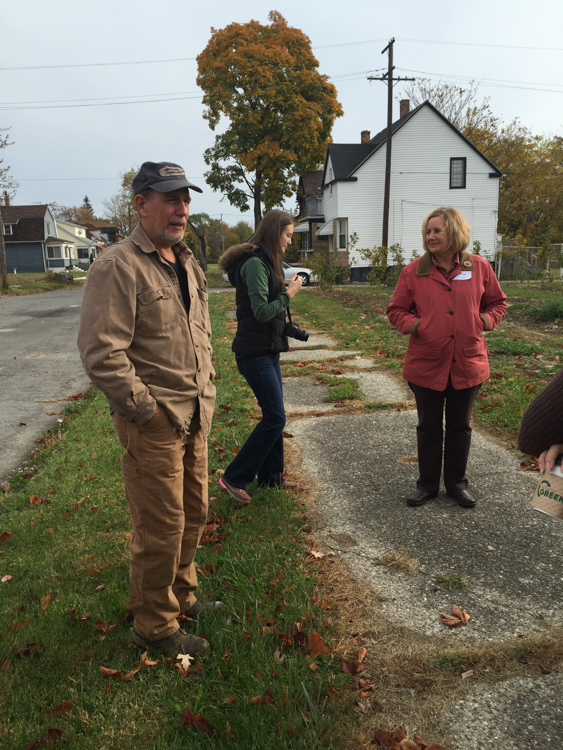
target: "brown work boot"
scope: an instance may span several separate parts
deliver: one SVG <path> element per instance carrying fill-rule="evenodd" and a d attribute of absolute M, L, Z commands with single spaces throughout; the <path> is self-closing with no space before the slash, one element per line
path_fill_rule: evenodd
<path fill-rule="evenodd" d="M 179 629 L 171 635 L 163 639 L 157 640 L 153 640 L 142 637 L 133 629 L 133 639 L 136 644 L 143 648 L 159 651 L 165 656 L 169 656 L 176 653 L 196 655 L 206 651 L 209 647 L 208 641 L 202 638 L 186 633 L 183 629 Z"/>
<path fill-rule="evenodd" d="M 190 608 L 185 609 L 183 613 L 190 618 L 203 618 L 216 613 L 223 607 L 223 603 L 219 601 L 207 602 L 203 604 L 197 600 Z"/>

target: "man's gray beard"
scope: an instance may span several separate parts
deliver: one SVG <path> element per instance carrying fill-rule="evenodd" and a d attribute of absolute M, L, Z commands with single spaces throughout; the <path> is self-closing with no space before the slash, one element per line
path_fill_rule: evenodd
<path fill-rule="evenodd" d="M 165 241 L 171 245 L 173 245 L 177 243 L 183 238 L 179 238 L 175 235 L 169 232 L 165 231 L 163 231 L 161 235 L 161 239 Z"/>

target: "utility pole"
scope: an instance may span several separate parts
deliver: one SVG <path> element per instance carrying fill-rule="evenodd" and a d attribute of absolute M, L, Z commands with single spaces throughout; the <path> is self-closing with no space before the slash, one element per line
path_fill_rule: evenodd
<path fill-rule="evenodd" d="M 2 217 L 1 212 L 1 205 L 0 207 L 0 266 L 1 284 L 3 289 L 7 290 L 9 286 L 8 281 L 7 262 L 4 238 Z"/>
<path fill-rule="evenodd" d="M 396 38 L 392 38 L 388 44 L 380 54 L 383 54 L 388 51 L 388 69 L 387 73 L 379 77 L 368 77 L 368 80 L 378 80 L 387 81 L 388 91 L 387 128 L 386 153 L 385 181 L 384 190 L 384 203 L 382 233 L 382 247 L 388 247 L 388 234 L 389 214 L 390 192 L 391 166 L 392 136 L 392 103 L 393 81 L 414 81 L 414 78 L 400 77 L 393 78 L 393 46 Z"/>

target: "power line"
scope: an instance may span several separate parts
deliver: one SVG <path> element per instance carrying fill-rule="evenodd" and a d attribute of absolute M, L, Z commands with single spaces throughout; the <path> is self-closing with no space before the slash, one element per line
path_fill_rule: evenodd
<path fill-rule="evenodd" d="M 77 104 L 52 104 L 32 106 L 6 106 L 0 105 L 0 111 L 19 111 L 24 110 L 26 111 L 44 109 L 65 108 L 88 107 L 110 106 L 121 105 L 157 103 L 175 101 L 183 101 L 193 99 L 202 99 L 202 94 L 195 96 L 186 96 L 170 98 L 123 101 L 105 102 Z"/>
<path fill-rule="evenodd" d="M 146 65 L 193 61 L 198 58 L 191 57 L 187 58 L 178 58 L 147 60 L 83 63 L 22 66 L 0 66 L 0 71 L 50 70 L 57 69 L 67 69 L 135 65 Z M 563 48 L 519 45 L 496 44 L 484 43 L 420 39 L 398 38 L 397 42 L 438 45 L 464 46 L 482 48 L 507 49 L 539 51 L 546 51 L 563 52 Z M 334 48 L 367 44 L 376 44 L 386 41 L 385 39 L 372 39 L 333 44 L 313 46 L 313 50 Z"/>
<path fill-rule="evenodd" d="M 0 106 L 10 106 L 48 104 L 63 103 L 86 102 L 108 101 L 119 98 L 124 99 L 135 99 L 135 96 L 122 96 L 120 97 L 86 97 L 78 99 L 48 100 L 27 101 L 9 102 L 2 102 Z M 138 96 L 142 96 L 153 97 L 158 96 L 162 97 L 167 96 L 177 96 L 199 94 L 201 92 L 192 91 L 188 92 L 171 92 L 156 94 L 147 94 L 135 95 Z"/>
<path fill-rule="evenodd" d="M 195 56 L 190 58 L 181 58 L 169 59 L 151 60 L 112 62 L 82 63 L 50 65 L 20 66 L 0 67 L 0 71 L 34 70 L 45 69 L 57 69 L 76 68 L 99 67 L 133 65 L 151 64 L 192 61 L 197 59 Z"/>
<path fill-rule="evenodd" d="M 457 80 L 461 82 L 475 82 L 485 86 L 541 91 L 555 93 L 562 93 L 563 91 L 561 84 L 547 84 L 544 82 L 539 83 L 535 82 L 523 82 L 500 79 L 493 79 L 477 78 L 474 76 L 465 76 L 452 74 L 436 73 L 425 71 L 421 71 L 404 68 L 399 68 L 403 71 L 441 78 L 448 80 Z M 541 86 L 541 84 L 556 87 L 551 89 L 537 88 L 530 87 Z"/>
<path fill-rule="evenodd" d="M 438 45 L 452 45 L 458 47 L 465 46 L 491 48 L 506 49 L 526 50 L 541 51 L 555 51 L 559 52 L 563 51 L 563 48 L 530 46 L 481 43 L 451 41 L 439 40 L 440 41 L 421 39 L 398 39 L 397 41 L 403 42 L 427 44 Z"/>

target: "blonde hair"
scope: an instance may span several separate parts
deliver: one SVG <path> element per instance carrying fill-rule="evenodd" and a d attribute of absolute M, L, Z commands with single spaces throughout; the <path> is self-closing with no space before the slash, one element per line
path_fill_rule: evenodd
<path fill-rule="evenodd" d="M 433 210 L 423 221 L 422 230 L 423 246 L 425 251 L 429 251 L 426 241 L 426 234 L 428 222 L 433 218 L 439 217 L 442 218 L 449 241 L 449 247 L 453 254 L 460 252 L 466 249 L 469 243 L 471 230 L 464 217 L 455 209 L 451 207 L 440 207 Z"/>

